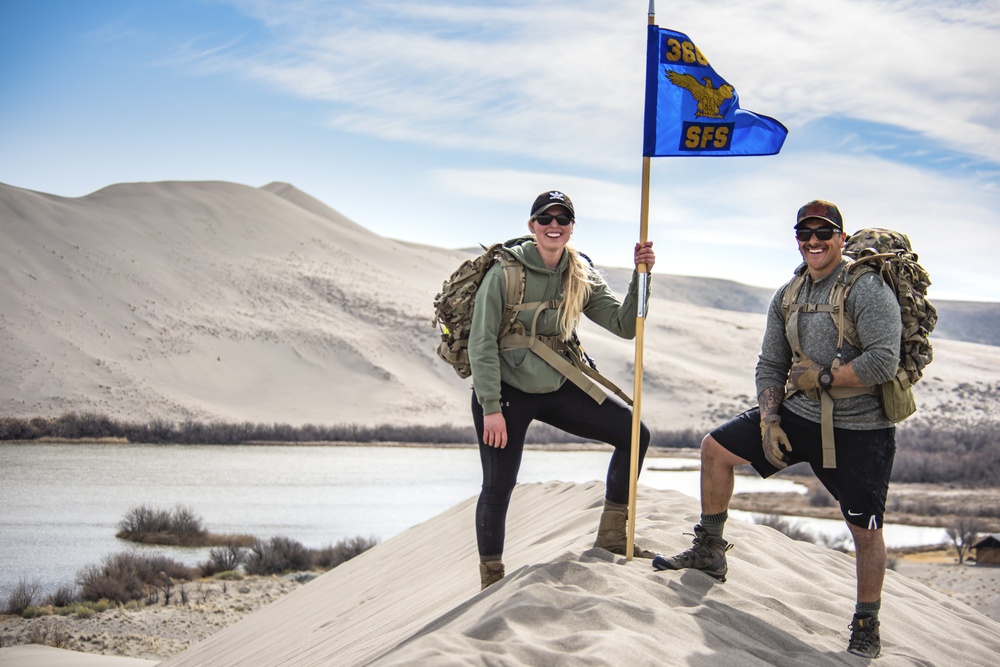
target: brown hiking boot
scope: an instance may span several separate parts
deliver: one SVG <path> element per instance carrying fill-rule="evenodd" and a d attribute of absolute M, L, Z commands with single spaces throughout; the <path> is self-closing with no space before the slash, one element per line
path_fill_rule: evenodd
<path fill-rule="evenodd" d="M 881 647 L 879 627 L 881 622 L 876 618 L 860 618 L 855 615 L 849 627 L 852 631 L 847 652 L 870 659 L 879 658 Z"/>
<path fill-rule="evenodd" d="M 652 563 L 654 569 L 660 570 L 698 569 L 725 583 L 728 570 L 726 552 L 733 546 L 722 538 L 709 536 L 703 527 L 699 524 L 694 527 L 694 535 L 693 546 L 687 550 L 670 558 L 657 554 Z"/>
<path fill-rule="evenodd" d="M 611 510 L 604 510 L 601 516 L 597 535 L 594 546 L 605 549 L 617 555 L 626 555 L 627 533 L 627 511 Z M 640 558 L 653 558 L 655 553 L 644 549 L 633 543 L 633 556 Z"/>
<path fill-rule="evenodd" d="M 480 563 L 481 582 L 482 584 L 481 590 L 484 590 L 491 585 L 501 580 L 504 576 L 504 563 L 500 560 L 487 560 Z"/>

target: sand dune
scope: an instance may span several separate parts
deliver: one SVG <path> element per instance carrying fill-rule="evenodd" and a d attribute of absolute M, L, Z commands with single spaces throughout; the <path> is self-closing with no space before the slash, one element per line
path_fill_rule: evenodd
<path fill-rule="evenodd" d="M 65 198 L 0 184 L 0 377 L 0 415 L 54 417 L 69 411 L 99 413 L 127 421 L 199 419 L 293 424 L 467 424 L 469 386 L 434 356 L 438 333 L 431 325 L 433 297 L 465 253 L 400 242 L 378 236 L 289 184 L 273 183 L 259 189 L 220 181 L 116 184 L 82 198 Z M 763 315 L 698 305 L 733 306 L 732 291 L 759 307 L 761 291 L 732 283 L 656 275 L 645 338 L 643 399 L 644 417 L 653 429 L 704 428 L 753 403 L 752 372 L 763 326 Z M 936 343 L 936 360 L 917 389 L 923 419 L 1000 419 L 993 386 L 1000 374 L 1000 347 L 942 339 Z M 631 387 L 634 346 L 585 322 L 581 337 L 602 371 L 622 387 Z M 611 270 L 608 277 L 618 285 L 629 272 Z M 509 236 L 522 233 L 521 223 L 512 220 Z"/>
<path fill-rule="evenodd" d="M 553 482 L 518 486 L 512 501 L 505 558 L 509 576 L 486 591 L 480 593 L 473 526 L 474 499 L 468 500 L 378 546 L 159 665 L 166 667 L 250 665 L 602 665 L 633 664 L 834 665 L 863 663 L 845 652 L 855 589 L 853 558 L 812 544 L 792 540 L 767 527 L 731 521 L 726 535 L 736 545 L 729 555 L 730 576 L 724 585 L 698 571 L 656 572 L 645 559 L 629 561 L 592 546 L 603 501 L 604 485 Z M 965 605 L 890 570 L 883 595 L 882 665 L 994 665 L 1000 646 L 1000 624 Z M 639 543 L 672 553 L 687 547 L 690 537 L 683 535 L 697 518 L 697 501 L 682 494 L 639 487 L 638 536 Z M 10 649 L 1 649 L 0 662 L 9 665 L 87 667 L 75 654 L 50 652 L 48 664 Z M 109 665 L 129 666 L 109 658 Z"/>
<path fill-rule="evenodd" d="M 394 665 L 689 664 L 709 660 L 733 664 L 850 664 L 845 648 L 854 597 L 854 562 L 849 556 L 793 540 L 767 527 L 734 523 L 728 532 L 736 547 L 730 553 L 731 575 L 724 585 L 699 572 L 656 573 L 644 559 L 630 562 L 592 546 L 605 492 L 601 483 L 574 485 L 555 482 L 517 487 L 511 507 L 505 559 L 510 573 L 499 585 L 480 594 L 473 526 L 474 498 L 393 539 L 164 664 L 168 666 L 258 664 L 365 664 Z M 883 607 L 885 664 L 994 664 L 1000 641 L 1000 624 L 936 592 L 889 572 Z M 638 522 L 640 543 L 671 552 L 687 548 L 690 538 L 682 534 L 697 520 L 697 501 L 677 493 L 640 488 Z"/>
<path fill-rule="evenodd" d="M 421 252 L 367 232 L 300 192 L 272 185 L 288 199 L 263 189 L 220 183 L 161 183 L 113 186 L 75 201 L 3 187 L 5 242 L 3 249 L 3 376 L 12 379 L 0 400 L 0 410 L 9 415 L 54 415 L 68 410 L 106 413 L 121 419 L 186 418 L 285 423 L 423 422 L 431 412 L 436 423 L 443 415 L 437 405 L 453 402 L 454 388 L 446 385 L 445 369 L 428 363 L 433 334 L 428 293 L 440 279 L 442 256 L 454 263 L 458 254 L 431 250 Z M 437 264 L 425 262 L 423 256 L 439 258 Z"/>

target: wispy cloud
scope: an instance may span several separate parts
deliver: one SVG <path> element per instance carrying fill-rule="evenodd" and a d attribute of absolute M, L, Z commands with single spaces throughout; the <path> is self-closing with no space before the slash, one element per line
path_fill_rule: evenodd
<path fill-rule="evenodd" d="M 99 47 L 107 45 L 116 42 L 120 40 L 127 39 L 135 35 L 135 30 L 129 26 L 134 17 L 131 13 L 119 17 L 102 25 L 98 28 L 91 31 L 83 35 L 83 39 L 88 43 L 94 46 Z"/>
<path fill-rule="evenodd" d="M 224 49 L 205 56 L 212 64 L 299 96 L 329 103 L 329 123 L 335 127 L 382 138 L 532 156 L 543 150 L 571 162 L 626 169 L 631 167 L 642 113 L 643 16 L 633 8 L 601 2 L 500 2 L 474 7 L 458 2 L 371 2 L 351 7 L 321 1 L 234 0 L 233 4 L 263 22 L 272 33 L 256 54 Z M 950 148 L 993 160 L 1000 151 L 1000 81 L 994 64 L 1000 57 L 1000 12 L 994 2 L 828 0 L 822 3 L 731 0 L 711 3 L 670 2 L 661 23 L 687 31 L 703 47 L 719 71 L 743 92 L 746 107 L 775 116 L 794 129 L 822 117 L 852 118 L 905 128 Z"/>

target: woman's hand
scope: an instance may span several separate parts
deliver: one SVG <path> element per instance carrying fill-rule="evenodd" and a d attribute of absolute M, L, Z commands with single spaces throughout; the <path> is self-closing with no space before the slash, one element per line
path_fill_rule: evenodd
<path fill-rule="evenodd" d="M 498 412 L 484 415 L 483 422 L 483 439 L 484 443 L 492 447 L 503 449 L 507 443 L 507 433 L 505 419 L 502 412 Z"/>
<path fill-rule="evenodd" d="M 651 241 L 647 241 L 641 244 L 636 243 L 635 248 L 635 253 L 634 257 L 636 268 L 641 264 L 645 264 L 647 268 L 647 272 L 651 272 L 655 261 L 655 254 L 652 248 L 653 242 Z"/>

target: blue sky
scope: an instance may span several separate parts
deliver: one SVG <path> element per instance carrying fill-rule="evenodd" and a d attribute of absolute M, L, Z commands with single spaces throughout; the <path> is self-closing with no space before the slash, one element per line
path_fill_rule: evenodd
<path fill-rule="evenodd" d="M 61 196 L 80 197 L 112 183 L 171 180 L 222 180 L 258 186 L 274 181 L 288 181 L 380 235 L 446 247 L 466 247 L 523 234 L 533 196 L 547 189 L 564 189 L 577 206 L 576 244 L 601 265 L 628 266 L 639 226 L 646 0 L 497 0 L 479 3 L 442 0 L 85 0 L 0 0 L 0 182 Z M 776 288 L 798 262 L 791 229 L 796 208 L 815 197 L 838 203 L 849 229 L 885 225 L 907 232 L 934 281 L 931 298 L 1000 301 L 1000 60 L 1000 4 L 992 0 L 680 0 L 657 3 L 657 24 L 687 33 L 739 94 L 742 107 L 779 119 L 790 133 L 778 156 L 730 158 L 655 158 L 652 163 L 649 235 L 658 250 L 657 272 L 710 276 Z"/>

